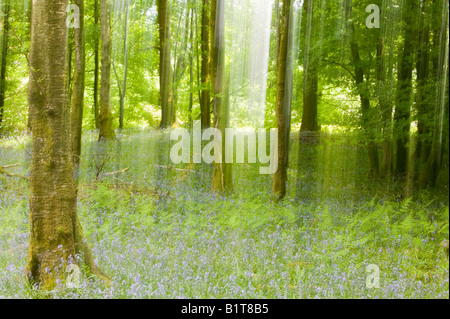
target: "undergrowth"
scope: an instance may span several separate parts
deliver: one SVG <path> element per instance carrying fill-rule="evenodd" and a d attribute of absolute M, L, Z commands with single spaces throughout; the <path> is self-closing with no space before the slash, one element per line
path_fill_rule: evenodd
<path fill-rule="evenodd" d="M 383 189 L 378 181 L 361 180 L 365 159 L 351 163 L 345 162 L 355 154 L 344 148 L 327 146 L 336 166 L 323 167 L 321 163 L 330 155 L 320 154 L 314 164 L 294 155 L 290 169 L 290 191 L 285 200 L 276 204 L 270 201 L 270 178 L 256 174 L 258 168 L 246 165 L 234 165 L 234 192 L 223 197 L 210 193 L 210 167 L 202 165 L 191 167 L 176 166 L 181 170 L 175 170 L 157 156 L 145 157 L 157 143 L 138 135 L 125 136 L 120 146 L 103 147 L 103 152 L 119 152 L 104 165 L 102 174 L 129 167 L 126 173 L 95 179 L 101 157 L 95 155 L 98 151 L 87 136 L 85 142 L 84 159 L 79 178 L 78 210 L 85 234 L 98 264 L 112 279 L 112 287 L 106 289 L 95 278 L 83 273 L 79 289 L 68 289 L 62 285 L 50 294 L 54 298 L 449 298 L 449 260 L 439 243 L 448 237 L 449 202 L 435 190 L 422 191 L 407 199 L 398 199 L 395 184 Z M 45 298 L 50 297 L 26 283 L 23 273 L 27 261 L 28 233 L 28 194 L 26 182 L 0 177 L 0 298 Z M 380 270 L 380 288 L 366 287 L 368 265 L 376 265 Z M 23 159 L 16 148 L 1 149 L 13 163 Z M 18 173 L 26 173 L 27 164 L 22 160 L 22 170 Z"/>

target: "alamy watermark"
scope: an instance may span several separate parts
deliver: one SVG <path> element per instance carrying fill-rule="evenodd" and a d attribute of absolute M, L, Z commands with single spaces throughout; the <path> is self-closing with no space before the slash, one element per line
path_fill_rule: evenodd
<path fill-rule="evenodd" d="M 69 4 L 66 9 L 67 14 L 66 23 L 66 27 L 70 29 L 71 28 L 79 29 L 80 27 L 80 9 L 77 5 L 73 4 Z"/>
<path fill-rule="evenodd" d="M 70 289 L 76 288 L 80 288 L 80 269 L 77 265 L 73 264 L 71 264 L 66 267 L 66 273 L 68 273 L 68 275 L 66 278 L 66 287 Z"/>
<path fill-rule="evenodd" d="M 260 168 L 260 174 L 274 174 L 278 168 L 278 129 L 270 129 L 270 151 L 267 155 L 267 137 L 268 133 L 266 129 L 242 128 L 226 128 L 224 137 L 218 128 L 207 128 L 202 133 L 200 121 L 194 121 L 192 135 L 188 129 L 182 128 L 173 129 L 170 135 L 170 141 L 179 141 L 173 145 L 170 152 L 170 159 L 175 164 L 183 163 L 187 164 L 192 163 L 234 163 L 234 157 L 236 157 L 235 163 L 245 163 L 245 153 L 247 153 L 248 163 L 257 164 L 257 158 L 259 163 L 268 165 Z M 210 141 L 205 145 L 202 150 L 202 141 Z M 223 143 L 225 153 L 223 157 Z M 236 146 L 236 150 L 234 153 L 234 146 Z"/>
<path fill-rule="evenodd" d="M 371 13 L 366 19 L 366 27 L 370 29 L 375 28 L 380 28 L 380 9 L 378 5 L 374 4 L 371 4 L 366 7 L 366 11 L 367 13 Z"/>
<path fill-rule="evenodd" d="M 372 264 L 371 264 L 366 267 L 366 273 L 368 273 L 366 280 L 366 287 L 370 289 L 371 288 L 380 288 L 380 270 L 379 266 Z"/>

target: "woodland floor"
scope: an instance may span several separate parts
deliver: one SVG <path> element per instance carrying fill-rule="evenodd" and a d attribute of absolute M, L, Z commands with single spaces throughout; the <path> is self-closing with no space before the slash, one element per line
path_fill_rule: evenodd
<path fill-rule="evenodd" d="M 169 144 L 160 142 L 160 135 L 147 132 L 130 132 L 119 136 L 119 141 L 99 147 L 94 132 L 84 135 L 83 157 L 79 175 L 79 212 L 84 231 L 98 264 L 112 279 L 112 287 L 106 288 L 84 273 L 79 289 L 56 289 L 54 298 L 449 298 L 449 260 L 439 245 L 441 240 L 448 237 L 448 165 L 443 168 L 438 188 L 417 193 L 411 198 L 403 199 L 396 181 L 388 179 L 367 179 L 366 148 L 351 142 L 354 138 L 329 135 L 322 140 L 319 146 L 304 146 L 299 150 L 298 142 L 291 145 L 288 195 L 283 202 L 276 204 L 270 201 L 271 177 L 258 174 L 258 165 L 233 165 L 234 192 L 224 198 L 210 193 L 211 169 L 206 165 L 187 165 L 172 166 L 168 161 Z M 0 175 L 0 298 L 38 298 L 43 296 L 24 281 L 29 235 L 28 181 Z M 29 137 L 23 136 L 0 140 L 0 165 L 21 164 L 9 169 L 20 175 L 29 172 Z M 366 283 L 370 263 L 380 268 L 380 288 L 368 288 Z"/>

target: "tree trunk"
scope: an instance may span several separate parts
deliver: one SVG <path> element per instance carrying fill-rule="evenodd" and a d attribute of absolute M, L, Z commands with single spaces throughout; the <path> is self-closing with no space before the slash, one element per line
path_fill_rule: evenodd
<path fill-rule="evenodd" d="M 94 83 L 93 92 L 94 106 L 93 110 L 94 114 L 95 128 L 99 129 L 100 125 L 99 124 L 99 106 L 98 97 L 99 75 L 99 39 L 96 32 L 94 42 Z M 99 11 L 98 0 L 95 0 L 94 7 L 94 20 L 95 30 L 98 31 L 99 15 Z"/>
<path fill-rule="evenodd" d="M 419 37 L 416 62 L 417 76 L 416 88 L 417 92 L 416 97 L 418 130 L 417 135 L 417 143 L 416 147 L 415 158 L 419 159 L 420 164 L 425 163 L 430 150 L 431 149 L 432 139 L 428 137 L 433 132 L 430 123 L 432 117 L 430 116 L 434 109 L 430 97 L 433 95 L 430 89 L 429 76 L 429 38 L 429 31 L 428 16 L 425 7 L 427 1 L 424 1 L 421 6 L 419 26 Z"/>
<path fill-rule="evenodd" d="M 396 107 L 394 117 L 395 128 L 394 135 L 396 143 L 396 167 L 395 171 L 398 177 L 405 178 L 408 166 L 409 148 L 408 144 L 410 129 L 410 124 L 412 81 L 413 62 L 414 52 L 414 37 L 416 0 L 406 0 L 403 6 L 404 36 L 404 40 L 402 50 L 402 55 L 399 62 L 397 94 L 396 99 Z"/>
<path fill-rule="evenodd" d="M 350 46 L 353 64 L 355 71 L 355 83 L 360 95 L 361 109 L 362 124 L 368 144 L 367 146 L 369 161 L 369 176 L 373 177 L 378 175 L 379 171 L 379 163 L 377 146 L 375 142 L 375 137 L 373 132 L 374 126 L 372 119 L 374 115 L 371 109 L 370 100 L 369 82 L 364 81 L 364 71 L 361 60 L 353 22 L 349 22 L 349 28 L 351 31 L 351 35 Z"/>
<path fill-rule="evenodd" d="M 30 79 L 28 93 L 28 100 L 31 112 L 32 140 L 32 150 L 30 184 L 30 237 L 29 256 L 26 272 L 28 279 L 42 288 L 48 290 L 55 288 L 58 280 L 66 281 L 65 268 L 71 264 L 81 264 L 76 255 L 81 254 L 89 270 L 103 279 L 108 280 L 104 273 L 94 264 L 92 255 L 83 237 L 77 214 L 77 192 L 74 176 L 70 135 L 70 111 L 68 85 L 67 38 L 66 15 L 67 0 L 34 0 L 33 4 L 30 60 Z"/>
<path fill-rule="evenodd" d="M 110 0 L 100 0 L 100 15 L 102 46 L 101 69 L 101 81 L 100 104 L 100 110 L 99 123 L 100 129 L 99 140 L 109 140 L 114 138 L 114 130 L 112 124 L 112 118 L 110 100 L 110 86 L 111 64 L 111 55 L 112 45 L 110 25 Z"/>
<path fill-rule="evenodd" d="M 8 48 L 9 28 L 9 24 L 10 6 L 9 1 L 5 1 L 3 12 L 3 26 L 2 47 L 1 51 L 0 82 L 0 136 L 1 134 L 3 121 L 5 100 L 6 82 L 6 76 L 7 60 Z"/>
<path fill-rule="evenodd" d="M 391 172 L 392 158 L 392 103 L 390 103 L 386 96 L 387 92 L 386 87 L 385 64 L 385 50 L 384 39 L 381 35 L 381 31 L 380 33 L 379 43 L 377 49 L 377 72 L 378 94 L 379 107 L 382 118 L 382 134 L 383 138 L 382 147 L 382 158 L 380 172 L 382 176 L 389 176 Z"/>
<path fill-rule="evenodd" d="M 224 22 L 225 0 L 211 0 L 211 16 L 210 23 L 212 44 L 211 45 L 211 65 L 210 65 L 213 95 L 214 127 L 220 131 L 222 135 L 222 144 L 221 151 L 222 159 L 221 163 L 214 162 L 213 169 L 212 192 L 228 192 L 232 191 L 231 163 L 225 163 L 225 128 L 229 126 L 229 112 L 228 87 L 225 82 L 225 49 Z"/>
<path fill-rule="evenodd" d="M 192 127 L 192 120 L 193 122 L 192 115 L 193 104 L 194 86 L 194 53 L 195 55 L 194 46 L 194 30 L 195 26 L 194 21 L 194 9 L 192 6 L 191 13 L 190 29 L 189 40 L 190 45 L 189 58 L 189 81 L 190 87 L 189 85 L 190 90 L 189 101 L 189 127 Z"/>
<path fill-rule="evenodd" d="M 178 88 L 181 82 L 186 70 L 187 66 L 187 49 L 189 38 L 189 25 L 190 19 L 189 0 L 186 7 L 185 27 L 184 30 L 184 36 L 182 40 L 182 46 L 180 52 L 181 53 L 177 53 L 177 49 L 175 49 L 175 53 L 176 59 L 175 69 L 173 77 L 173 96 L 174 104 L 172 118 L 172 123 L 176 123 L 176 114 L 178 106 Z M 182 16 L 184 15 L 180 15 L 180 23 Z M 181 28 L 179 24 L 178 29 Z M 178 30 L 177 32 L 177 39 L 178 37 Z"/>
<path fill-rule="evenodd" d="M 160 82 L 161 108 L 161 121 L 160 128 L 164 129 L 172 126 L 173 122 L 173 109 L 174 105 L 173 99 L 172 78 L 171 51 L 170 28 L 170 21 L 168 4 L 168 0 L 158 0 L 158 19 L 159 25 L 160 47 L 160 68 L 159 66 Z"/>
<path fill-rule="evenodd" d="M 80 26 L 74 30 L 75 57 L 74 66 L 74 75 L 72 96 L 71 123 L 71 128 L 72 148 L 74 165 L 77 170 L 80 163 L 81 151 L 82 125 L 84 102 L 85 78 L 85 51 L 84 28 L 84 0 L 75 0 L 74 3 L 79 7 L 80 19 Z"/>
<path fill-rule="evenodd" d="M 287 173 L 288 149 L 286 134 L 286 106 L 288 101 L 285 100 L 286 96 L 285 92 L 286 88 L 286 70 L 288 55 L 288 45 L 290 20 L 291 0 L 284 0 L 282 8 L 280 39 L 280 46 L 278 56 L 277 87 L 276 106 L 276 120 L 278 131 L 278 169 L 273 176 L 273 186 L 272 193 L 276 196 L 276 200 L 280 200 L 285 197 L 286 193 Z"/>
<path fill-rule="evenodd" d="M 210 54 L 209 27 L 210 21 L 209 16 L 210 0 L 202 0 L 202 15 L 201 38 L 201 79 L 202 87 L 200 100 L 201 110 L 201 125 L 202 129 L 208 128 L 211 124 L 210 113 L 210 81 L 211 83 L 210 74 Z"/>
<path fill-rule="evenodd" d="M 124 108 L 126 89 L 127 82 L 128 64 L 128 24 L 129 4 L 127 0 L 125 3 L 126 8 L 125 9 L 125 13 L 124 40 L 124 75 L 121 95 L 120 96 L 120 106 L 119 125 L 119 129 L 122 130 L 123 129 L 124 115 Z"/>
<path fill-rule="evenodd" d="M 433 135 L 431 148 L 428 155 L 427 160 L 423 167 L 419 176 L 418 183 L 419 188 L 424 188 L 428 186 L 435 186 L 437 181 L 438 175 L 442 165 L 444 139 L 448 141 L 448 136 L 443 136 L 444 123 L 444 119 L 448 117 L 449 108 L 448 103 L 448 77 L 448 61 L 449 57 L 448 36 L 448 2 L 445 2 L 444 11 L 445 15 L 441 14 L 435 16 L 442 16 L 442 19 L 435 19 L 433 29 L 433 38 L 432 73 L 436 80 L 436 87 L 434 99 L 435 106 Z M 440 1 L 435 1 L 432 5 L 437 12 L 441 12 L 442 4 Z"/>
<path fill-rule="evenodd" d="M 318 100 L 318 75 L 319 71 L 320 57 L 318 53 L 311 50 L 315 45 L 318 38 L 310 33 L 314 32 L 313 23 L 314 17 L 313 0 L 307 0 L 304 5 L 307 19 L 306 26 L 306 34 L 305 45 L 306 45 L 304 61 L 303 82 L 303 113 L 300 134 L 300 138 L 302 142 L 316 142 L 316 134 L 319 130 L 317 118 Z"/>

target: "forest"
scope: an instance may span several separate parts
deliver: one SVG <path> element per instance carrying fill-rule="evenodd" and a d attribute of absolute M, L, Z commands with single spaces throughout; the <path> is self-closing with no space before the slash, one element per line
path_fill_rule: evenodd
<path fill-rule="evenodd" d="M 0 0 L 0 299 L 449 299 L 449 0 L 7 0 Z"/>

